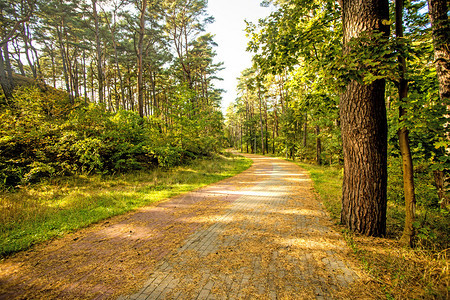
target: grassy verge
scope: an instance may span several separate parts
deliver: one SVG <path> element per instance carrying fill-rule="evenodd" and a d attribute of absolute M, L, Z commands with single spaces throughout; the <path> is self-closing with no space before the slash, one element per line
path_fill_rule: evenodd
<path fill-rule="evenodd" d="M 24 187 L 13 193 L 3 192 L 0 196 L 0 257 L 4 257 L 15 252 L 27 249 L 34 244 L 39 243 L 89 225 L 104 219 L 131 211 L 137 208 L 154 203 L 175 195 L 193 190 L 201 187 L 235 175 L 250 167 L 251 160 L 241 157 L 226 155 L 212 158 L 196 160 L 189 165 L 179 167 L 169 170 L 152 170 L 114 176 L 79 176 L 67 178 L 57 178 L 35 185 Z"/>
<path fill-rule="evenodd" d="M 436 236 L 448 239 L 448 228 L 450 224 L 447 212 L 427 210 L 419 207 L 417 213 L 419 221 L 426 220 L 419 229 L 415 249 L 407 249 L 400 246 L 397 241 L 401 233 L 404 220 L 404 208 L 389 201 L 387 216 L 387 238 L 373 238 L 361 236 L 350 232 L 340 227 L 349 246 L 353 251 L 355 257 L 371 276 L 372 280 L 363 287 L 356 287 L 352 293 L 356 293 L 366 299 L 449 299 L 449 263 L 447 258 L 448 250 L 442 240 L 436 240 Z M 299 163 L 299 165 L 308 170 L 314 183 L 314 187 L 323 203 L 336 223 L 339 223 L 342 180 L 341 169 Z M 434 223 L 440 226 L 433 226 L 433 235 L 429 226 Z"/>

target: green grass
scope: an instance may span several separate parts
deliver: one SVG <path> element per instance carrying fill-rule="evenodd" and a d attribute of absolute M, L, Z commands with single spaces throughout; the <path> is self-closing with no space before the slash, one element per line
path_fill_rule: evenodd
<path fill-rule="evenodd" d="M 4 257 L 16 252 L 27 249 L 31 246 L 82 228 L 113 216 L 119 215 L 173 196 L 193 190 L 235 175 L 250 167 L 251 160 L 241 157 L 226 155 L 212 158 L 200 159 L 194 161 L 189 165 L 179 167 L 169 170 L 163 170 L 159 169 L 112 176 L 77 176 L 65 178 L 54 178 L 38 184 L 24 187 L 14 192 L 3 192 L 0 196 L 0 257 Z"/>
<path fill-rule="evenodd" d="M 312 164 L 300 163 L 296 163 L 307 170 L 310 174 L 310 176 L 313 181 L 314 187 L 327 210 L 330 212 L 331 216 L 334 220 L 339 220 L 340 216 L 341 206 L 340 200 L 342 195 L 342 180 L 343 172 L 341 168 L 313 165 Z"/>

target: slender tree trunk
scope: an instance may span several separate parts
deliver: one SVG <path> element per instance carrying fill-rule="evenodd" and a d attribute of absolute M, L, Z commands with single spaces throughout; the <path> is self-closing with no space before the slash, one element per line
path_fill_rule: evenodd
<path fill-rule="evenodd" d="M 275 122 L 274 125 L 272 137 L 272 154 L 275 154 Z"/>
<path fill-rule="evenodd" d="M 53 47 L 50 51 L 51 61 L 52 78 L 53 86 L 56 90 L 56 71 L 55 54 Z"/>
<path fill-rule="evenodd" d="M 87 86 L 86 69 L 86 60 L 85 51 L 83 51 L 83 77 L 84 95 L 84 102 L 87 103 L 87 98 L 88 100 L 87 93 Z"/>
<path fill-rule="evenodd" d="M 17 55 L 16 62 L 19 69 L 19 71 L 22 76 L 26 76 L 25 69 L 24 71 L 24 66 L 22 62 L 20 57 L 21 57 L 20 45 L 19 45 L 17 40 L 16 39 L 14 44 L 13 42 L 14 51 L 15 49 L 15 54 Z"/>
<path fill-rule="evenodd" d="M 415 203 L 416 205 L 414 186 L 414 171 L 412 157 L 410 149 L 409 136 L 409 130 L 405 127 L 401 127 L 398 132 L 399 143 L 402 159 L 403 183 L 404 187 L 405 203 L 405 223 L 403 233 L 400 241 L 403 245 L 412 246 L 412 241 L 414 234 L 414 229 L 413 225 L 415 218 Z M 407 111 L 405 107 L 405 98 L 407 97 L 408 89 L 408 84 L 405 78 L 406 70 L 406 62 L 404 57 L 400 56 L 398 61 L 400 73 L 400 81 L 398 89 L 399 93 L 399 119 L 400 121 L 407 116 Z M 403 0 L 395 0 L 396 18 L 395 30 L 397 38 L 403 38 Z"/>
<path fill-rule="evenodd" d="M 370 236 L 383 236 L 386 232 L 387 172 L 387 120 L 384 96 L 385 92 L 385 80 L 378 80 L 368 85 L 364 85 L 353 80 L 348 85 L 340 100 L 340 109 L 344 159 L 344 171 L 341 222 L 346 225 L 352 230 Z M 387 34 L 390 28 L 382 24 L 382 20 L 389 20 L 389 9 L 387 0 L 342 0 L 344 36 L 344 52 L 350 51 L 347 46 L 350 40 L 358 37 L 362 32 L 381 29 Z"/>
<path fill-rule="evenodd" d="M 264 117 L 265 125 L 265 136 L 266 152 L 269 153 L 269 140 L 268 123 L 268 114 L 267 99 L 265 102 L 265 107 L 264 105 L 265 111 L 265 119 Z"/>
<path fill-rule="evenodd" d="M 41 64 L 40 63 L 38 53 L 36 48 L 32 45 L 32 44 L 30 39 L 30 45 L 36 66 L 37 78 L 39 82 L 45 83 L 42 72 Z"/>
<path fill-rule="evenodd" d="M 8 100 L 12 98 L 13 90 L 13 86 L 11 86 L 10 81 L 10 80 L 7 75 L 7 69 L 6 71 L 7 66 L 6 66 L 4 57 L 5 55 L 0 46 L 0 84 L 3 90 L 6 100 Z"/>
<path fill-rule="evenodd" d="M 303 138 L 303 148 L 306 148 L 307 146 L 307 131 L 308 121 L 308 117 L 307 113 L 305 113 L 304 117 L 304 121 Z"/>
<path fill-rule="evenodd" d="M 106 22 L 110 31 L 112 39 L 112 41 L 114 52 L 115 65 L 117 70 L 117 76 L 119 79 L 120 88 L 121 94 L 121 99 L 123 103 L 125 100 L 125 92 L 123 80 L 121 72 L 120 65 L 118 60 L 118 56 L 117 43 L 115 35 L 116 31 L 116 12 L 117 7 L 114 11 L 113 16 L 114 20 L 114 24 L 115 25 L 111 26 L 111 23 L 108 18 L 106 18 Z M 117 106 L 117 110 L 119 110 L 120 106 Z M 119 100 L 116 101 L 119 102 Z"/>
<path fill-rule="evenodd" d="M 274 127 L 273 144 L 273 154 L 275 154 L 275 137 L 278 137 L 279 135 L 279 123 L 278 116 L 277 105 L 277 101 L 275 102 L 274 113 Z"/>
<path fill-rule="evenodd" d="M 79 81 L 78 62 L 79 61 L 75 60 L 73 79 L 73 89 L 75 94 L 75 98 L 79 98 Z"/>
<path fill-rule="evenodd" d="M 243 127 L 241 122 L 240 124 L 240 145 L 241 143 L 240 147 L 240 151 L 243 152 Z"/>
<path fill-rule="evenodd" d="M 73 102 L 73 97 L 70 85 L 70 81 L 67 68 L 67 60 L 65 51 L 65 47 L 62 38 L 62 34 L 60 29 L 58 25 L 57 28 L 57 32 L 59 43 L 63 68 L 64 79 L 65 79 L 66 90 L 69 96 L 70 102 Z M 61 28 L 63 28 L 64 24 L 64 22 L 62 19 L 61 24 L 62 22 Z"/>
<path fill-rule="evenodd" d="M 137 53 L 138 80 L 137 86 L 138 92 L 138 105 L 139 115 L 144 118 L 144 100 L 143 77 L 143 47 L 145 28 L 145 15 L 147 7 L 147 0 L 143 0 L 141 9 L 140 14 L 140 22 L 139 31 L 138 35 L 139 35 Z"/>
<path fill-rule="evenodd" d="M 97 12 L 97 8 L 96 6 L 97 0 L 92 0 L 92 6 L 95 28 L 96 49 L 97 63 L 97 73 L 98 85 L 99 99 L 99 103 L 103 103 L 104 99 L 104 93 L 103 88 L 104 80 L 102 62 L 102 51 L 100 39 L 100 35 L 99 20 Z"/>
<path fill-rule="evenodd" d="M 445 186 L 445 176 L 444 171 L 438 170 L 433 172 L 436 187 L 438 191 L 438 196 L 441 204 L 441 208 L 445 209 L 449 203 L 449 199 L 446 195 Z"/>
<path fill-rule="evenodd" d="M 29 27 L 27 24 L 23 24 L 23 43 L 25 50 L 25 55 L 27 59 L 29 66 L 32 72 L 34 80 L 35 79 L 37 79 L 37 73 L 34 62 L 32 60 L 30 56 L 30 48 L 29 41 L 30 43 L 29 31 Z"/>
<path fill-rule="evenodd" d="M 320 129 L 319 125 L 316 125 L 315 129 L 316 133 L 316 162 L 320 165 L 322 164 L 321 157 L 322 147 L 321 140 L 319 134 L 320 136 Z"/>
<path fill-rule="evenodd" d="M 4 63 L 5 65 L 6 73 L 8 77 L 9 84 L 11 88 L 11 91 L 13 91 L 15 87 L 15 85 L 13 75 L 13 71 L 9 55 L 9 52 L 8 43 L 4 43 L 3 46 Z"/>
<path fill-rule="evenodd" d="M 249 111 L 247 100 L 246 102 L 246 112 L 245 116 L 246 128 L 246 152 L 249 153 L 249 123 L 248 121 L 249 119 L 248 114 L 249 116 L 248 109 Z"/>
<path fill-rule="evenodd" d="M 94 84 L 94 72 L 93 63 L 91 60 L 90 67 L 90 78 L 91 96 L 91 100 L 94 104 L 95 103 L 95 99 Z"/>
<path fill-rule="evenodd" d="M 261 139 L 262 155 L 265 155 L 265 151 L 264 134 L 263 120 L 262 113 L 262 97 L 260 87 L 258 84 L 258 89 L 259 107 L 259 113 L 260 125 Z"/>

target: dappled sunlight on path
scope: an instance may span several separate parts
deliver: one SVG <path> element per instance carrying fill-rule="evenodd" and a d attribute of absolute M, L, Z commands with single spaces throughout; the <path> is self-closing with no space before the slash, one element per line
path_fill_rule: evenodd
<path fill-rule="evenodd" d="M 329 227 L 328 218 L 315 199 L 311 189 L 311 184 L 305 172 L 294 164 L 275 159 L 248 155 L 255 160 L 252 176 L 265 178 L 245 188 L 232 191 L 224 191 L 212 189 L 212 193 L 235 195 L 239 196 L 224 214 L 215 216 L 214 225 L 198 231 L 187 240 L 181 248 L 164 259 L 139 291 L 131 296 L 123 296 L 122 299 L 326 299 L 337 298 L 340 292 L 350 286 L 362 276 L 347 260 L 345 243 L 340 236 Z"/>
<path fill-rule="evenodd" d="M 253 166 L 243 173 L 210 186 L 171 199 L 154 206 L 145 207 L 133 213 L 113 218 L 96 225 L 16 255 L 0 263 L 0 299 L 95 299 L 116 298 L 121 295 L 122 299 L 324 299 L 339 298 L 340 293 L 365 277 L 348 259 L 347 248 L 341 236 L 332 229 L 329 219 L 313 195 L 311 183 L 305 171 L 294 164 L 279 159 L 250 155 L 246 155 L 254 160 Z"/>

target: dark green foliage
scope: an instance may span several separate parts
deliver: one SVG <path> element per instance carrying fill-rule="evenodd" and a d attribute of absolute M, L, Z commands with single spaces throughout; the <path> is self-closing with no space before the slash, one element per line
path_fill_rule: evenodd
<path fill-rule="evenodd" d="M 157 120 L 142 118 L 135 112 L 121 110 L 116 113 L 108 112 L 104 106 L 96 104 L 87 105 L 80 102 L 70 103 L 65 93 L 53 89 L 45 92 L 36 87 L 18 89 L 14 96 L 14 107 L 8 107 L 1 111 L 2 124 L 0 128 L 0 186 L 10 187 L 39 181 L 42 177 L 61 176 L 84 173 L 97 173 L 106 174 L 158 167 L 171 167 L 182 164 L 197 156 L 203 156 L 220 149 L 220 140 L 202 136 L 202 130 L 180 129 L 182 138 L 177 140 L 178 133 L 174 130 L 168 134 L 161 133 Z M 180 116 L 180 122 L 194 122 Z M 201 125 L 203 120 L 197 120 Z"/>
<path fill-rule="evenodd" d="M 435 208 L 439 207 L 439 201 L 434 184 L 434 180 L 432 172 L 430 172 L 430 164 L 416 164 L 414 173 L 416 197 L 417 205 L 429 208 Z M 390 157 L 388 160 L 388 199 L 394 202 L 398 205 L 404 205 L 404 197 L 402 175 L 401 157 Z"/>

